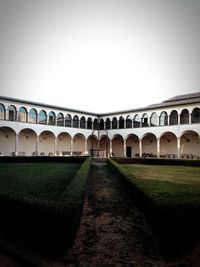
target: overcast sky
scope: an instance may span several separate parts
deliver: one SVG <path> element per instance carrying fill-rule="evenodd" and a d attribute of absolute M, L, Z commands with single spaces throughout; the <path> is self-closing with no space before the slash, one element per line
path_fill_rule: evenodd
<path fill-rule="evenodd" d="M 140 107 L 160 102 L 175 95 L 191 93 L 200 91 L 200 0 L 194 0 L 86 0 L 0 0 L 0 95 L 29 100 L 95 112 L 103 112 L 121 110 Z"/>

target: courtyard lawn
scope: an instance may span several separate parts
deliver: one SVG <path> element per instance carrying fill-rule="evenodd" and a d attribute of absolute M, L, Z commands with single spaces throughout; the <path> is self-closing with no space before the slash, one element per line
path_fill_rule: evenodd
<path fill-rule="evenodd" d="M 200 167 L 174 166 L 169 166 L 149 165 L 145 165 L 135 164 L 133 165 L 122 165 L 126 170 L 136 178 L 136 182 L 139 187 L 154 201 L 162 205 L 167 204 L 179 205 L 179 207 L 185 207 L 185 205 L 194 206 L 200 206 Z"/>
<path fill-rule="evenodd" d="M 173 166 L 125 164 L 119 164 L 112 160 L 109 160 L 109 166 L 123 182 L 125 191 L 129 194 L 136 204 L 143 212 L 146 218 L 152 226 L 153 231 L 158 235 L 164 247 L 171 253 L 177 250 L 191 246 L 199 241 L 200 235 L 200 167 L 177 166 Z"/>
<path fill-rule="evenodd" d="M 0 163 L 0 194 L 7 195 L 19 198 L 32 199 L 36 198 L 46 200 L 55 200 L 59 199 L 62 194 L 65 190 L 68 185 L 72 180 L 75 174 L 78 170 L 82 164 L 74 163 L 11 163 Z"/>
<path fill-rule="evenodd" d="M 13 240 L 17 248 L 19 240 L 23 247 L 35 251 L 40 254 L 46 253 L 52 255 L 64 250 L 71 244 L 77 230 L 82 210 L 83 202 L 86 191 L 86 183 L 90 168 L 90 158 L 86 158 L 82 164 L 78 163 L 22 163 L 0 163 L 0 209 L 1 213 L 0 228 L 0 234 L 5 235 L 5 240 Z M 2 244 L 1 245 L 6 247 L 6 245 Z M 14 253 L 19 254 L 16 251 Z"/>

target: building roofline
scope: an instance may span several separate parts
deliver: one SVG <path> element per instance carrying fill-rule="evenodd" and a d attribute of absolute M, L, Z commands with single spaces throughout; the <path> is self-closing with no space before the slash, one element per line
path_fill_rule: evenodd
<path fill-rule="evenodd" d="M 26 100 L 15 98 L 10 97 L 0 96 L 0 99 L 12 101 L 20 103 L 23 103 L 33 105 L 45 107 L 57 109 L 62 110 L 74 112 L 76 113 L 77 112 L 83 114 L 91 115 L 96 116 L 100 115 L 99 114 L 87 111 L 86 111 L 75 109 L 59 106 L 48 104 Z"/>
<path fill-rule="evenodd" d="M 78 112 L 78 113 L 90 115 L 100 117 L 106 116 L 123 114 L 128 113 L 134 113 L 143 111 L 152 110 L 169 107 L 176 106 L 181 106 L 187 104 L 200 103 L 200 92 L 198 92 L 191 94 L 179 95 L 169 99 L 157 104 L 153 104 L 145 107 L 133 109 L 124 110 L 111 112 L 101 113 L 97 113 L 86 111 L 75 109 L 58 106 L 50 105 L 52 104 L 47 104 L 25 100 L 10 97 L 0 96 L 0 99 L 14 101 L 14 102 L 30 104 L 31 105 L 41 106 L 61 110 L 70 111 L 75 113 Z"/>

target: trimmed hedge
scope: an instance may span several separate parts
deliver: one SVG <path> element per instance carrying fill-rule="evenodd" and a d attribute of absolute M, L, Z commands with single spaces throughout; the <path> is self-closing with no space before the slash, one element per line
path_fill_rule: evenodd
<path fill-rule="evenodd" d="M 162 165 L 175 165 L 192 166 L 200 166 L 200 160 L 184 159 L 170 159 L 152 158 L 113 158 L 113 160 L 120 164 L 137 164 Z"/>
<path fill-rule="evenodd" d="M 54 162 L 73 163 L 83 163 L 87 157 L 85 156 L 64 156 L 26 156 L 18 156 L 14 157 L 6 156 L 1 156 L 0 158 L 0 162 L 3 163 L 31 163 L 50 162 Z"/>
<path fill-rule="evenodd" d="M 87 178 L 90 171 L 91 159 L 87 158 L 82 165 L 71 182 L 57 201 L 38 200 L 35 198 L 23 199 L 15 194 L 11 197 L 1 194 L 0 197 L 0 204 L 1 218 L 0 223 L 1 231 L 5 232 L 10 237 L 17 241 L 21 242 L 35 251 L 40 254 L 40 253 L 50 255 L 60 252 L 71 245 L 80 221 L 80 218 L 83 206 L 83 202 L 86 191 Z"/>
<path fill-rule="evenodd" d="M 172 183 L 165 181 L 149 181 L 138 179 L 121 166 L 116 162 L 110 159 L 108 161 L 108 165 L 119 179 L 121 179 L 124 189 L 134 202 L 144 214 L 147 220 L 151 225 L 154 232 L 160 239 L 164 249 L 170 253 L 172 253 L 186 248 L 194 244 L 199 241 L 200 233 L 200 207 L 199 194 L 196 198 L 192 195 L 192 191 L 188 193 L 187 197 L 185 191 L 183 184 L 183 190 L 180 189 L 180 193 L 178 197 L 176 195 L 176 186 L 173 187 Z M 192 201 L 188 200 L 188 196 L 193 196 Z M 171 199 L 174 195 L 174 199 Z"/>

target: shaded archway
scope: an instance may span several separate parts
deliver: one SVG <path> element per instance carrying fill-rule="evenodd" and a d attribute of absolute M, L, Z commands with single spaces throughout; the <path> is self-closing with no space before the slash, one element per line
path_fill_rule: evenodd
<path fill-rule="evenodd" d="M 86 148 L 85 145 L 85 136 L 82 134 L 79 133 L 75 135 L 73 139 L 73 155 L 78 155 L 82 156 L 85 155 Z"/>
<path fill-rule="evenodd" d="M 194 131 L 186 131 L 181 135 L 180 142 L 180 152 L 181 158 L 186 158 L 191 159 L 200 157 L 200 139 L 198 134 Z"/>
<path fill-rule="evenodd" d="M 176 158 L 177 156 L 177 138 L 175 134 L 171 132 L 164 132 L 160 138 L 160 157 L 167 158 Z"/>
<path fill-rule="evenodd" d="M 21 130 L 19 134 L 18 141 L 18 155 L 21 156 L 31 156 L 36 154 L 36 141 L 37 143 L 36 135 L 35 131 L 31 129 L 27 128 L 22 130 Z"/>
<path fill-rule="evenodd" d="M 65 132 L 61 132 L 57 137 L 57 146 L 56 155 L 63 156 L 67 156 L 71 155 L 71 138 L 70 134 L 69 134 Z"/>
<path fill-rule="evenodd" d="M 180 115 L 180 124 L 188 124 L 189 122 L 189 111 L 186 109 L 182 110 L 182 111 Z"/>
<path fill-rule="evenodd" d="M 194 123 L 200 123 L 200 108 L 196 108 L 194 109 L 193 110 L 191 116 L 191 122 Z"/>
<path fill-rule="evenodd" d="M 55 153 L 55 137 L 53 133 L 49 131 L 43 131 L 39 136 L 38 153 L 39 155 L 44 156 L 53 156 Z"/>
<path fill-rule="evenodd" d="M 134 156 L 138 157 L 139 155 L 139 140 L 138 136 L 134 134 L 131 134 L 126 137 L 126 157 L 136 157 Z"/>
<path fill-rule="evenodd" d="M 15 151 L 15 142 L 16 134 L 14 130 L 12 128 L 8 127 L 0 127 L 0 154 L 4 156 L 10 156 L 14 155 Z"/>
<path fill-rule="evenodd" d="M 120 135 L 118 134 L 114 136 L 112 140 L 112 156 L 117 157 L 124 157 L 124 146 L 123 137 Z"/>
<path fill-rule="evenodd" d="M 97 135 L 90 135 L 87 139 L 87 150 L 89 155 L 92 156 L 92 150 L 97 150 L 98 148 L 98 140 L 96 136 Z"/>
<path fill-rule="evenodd" d="M 153 157 L 157 156 L 157 140 L 155 135 L 151 133 L 147 133 L 147 135 L 146 133 L 142 139 L 142 156 Z"/>
<path fill-rule="evenodd" d="M 170 114 L 169 120 L 169 124 L 172 125 L 177 125 L 178 123 L 178 112 L 175 110 L 173 110 Z"/>

